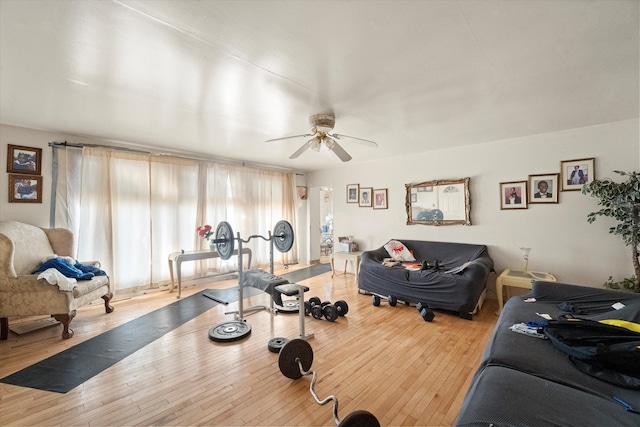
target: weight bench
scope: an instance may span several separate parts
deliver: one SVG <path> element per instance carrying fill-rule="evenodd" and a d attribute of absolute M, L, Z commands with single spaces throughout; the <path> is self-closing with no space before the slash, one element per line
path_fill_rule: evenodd
<path fill-rule="evenodd" d="M 287 296 L 295 296 L 298 304 L 300 336 L 299 337 L 305 340 L 311 338 L 313 338 L 314 334 L 305 334 L 305 316 L 304 293 L 309 291 L 309 287 L 302 285 L 289 283 L 275 286 L 274 291 L 274 295 L 275 299 L 281 299 L 281 295 L 283 294 Z"/>
<path fill-rule="evenodd" d="M 243 272 L 242 279 L 242 285 L 257 288 L 267 293 L 271 296 L 270 307 L 258 306 L 246 309 L 250 311 L 252 310 L 267 309 L 272 312 L 283 312 L 290 313 L 299 311 L 298 300 L 283 301 L 282 296 L 283 292 L 276 292 L 275 287 L 291 283 L 283 277 L 272 274 L 260 269 L 254 269 Z M 283 293 L 288 296 L 292 296 L 296 294 Z"/>

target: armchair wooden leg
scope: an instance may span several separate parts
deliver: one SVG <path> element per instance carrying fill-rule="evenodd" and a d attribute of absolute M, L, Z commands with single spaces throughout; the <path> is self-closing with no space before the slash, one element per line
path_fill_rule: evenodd
<path fill-rule="evenodd" d="M 101 298 L 104 300 L 105 308 L 106 313 L 110 313 L 113 312 L 114 308 L 109 304 L 111 299 L 112 299 L 113 295 L 112 293 L 108 293 L 108 294 L 102 296 Z"/>
<path fill-rule="evenodd" d="M 8 322 L 8 318 L 4 317 L 0 319 L 0 340 L 7 340 L 8 338 L 8 333 L 9 329 Z"/>
<path fill-rule="evenodd" d="M 62 339 L 67 339 L 71 338 L 74 334 L 73 330 L 69 329 L 69 324 L 76 314 L 76 310 L 72 310 L 72 311 L 66 314 L 57 314 L 51 315 L 63 325 Z"/>

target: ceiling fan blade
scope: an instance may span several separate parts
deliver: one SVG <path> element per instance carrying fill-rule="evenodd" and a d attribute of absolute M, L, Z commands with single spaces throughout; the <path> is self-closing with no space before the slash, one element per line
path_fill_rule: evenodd
<path fill-rule="evenodd" d="M 304 144 L 295 152 L 288 158 L 290 159 L 294 159 L 298 157 L 304 152 L 308 149 L 313 147 L 313 145 L 314 141 L 318 140 L 317 136 Z"/>
<path fill-rule="evenodd" d="M 352 139 L 357 143 L 373 148 L 377 148 L 378 144 L 376 142 L 360 138 L 340 134 L 331 134 L 332 137 L 338 139 L 344 139 L 342 138 Z"/>
<path fill-rule="evenodd" d="M 351 160 L 353 158 L 332 138 L 327 136 L 324 140 L 328 148 L 332 151 L 339 157 L 341 161 L 346 162 Z"/>
<path fill-rule="evenodd" d="M 297 135 L 285 137 L 278 138 L 274 139 L 267 140 L 264 142 L 271 142 L 284 140 L 291 139 L 307 137 L 313 136 L 313 134 L 303 134 L 301 135 Z"/>

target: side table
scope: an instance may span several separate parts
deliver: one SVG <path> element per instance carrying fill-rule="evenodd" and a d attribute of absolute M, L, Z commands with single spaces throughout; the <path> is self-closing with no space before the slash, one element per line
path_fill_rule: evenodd
<path fill-rule="evenodd" d="M 498 314 L 500 313 L 503 307 L 503 287 L 508 286 L 527 289 L 532 289 L 532 280 L 540 280 L 552 282 L 556 282 L 556 278 L 552 274 L 543 272 L 528 272 L 517 270 L 506 269 L 496 278 L 496 291 L 499 307 Z"/>
<path fill-rule="evenodd" d="M 357 281 L 361 259 L 362 251 L 358 252 L 333 252 L 331 255 L 331 263 L 332 273 L 331 277 L 334 277 L 335 273 L 334 262 L 336 260 L 344 260 L 344 274 L 346 274 L 347 261 L 351 261 L 354 265 L 355 274 L 355 278 Z"/>

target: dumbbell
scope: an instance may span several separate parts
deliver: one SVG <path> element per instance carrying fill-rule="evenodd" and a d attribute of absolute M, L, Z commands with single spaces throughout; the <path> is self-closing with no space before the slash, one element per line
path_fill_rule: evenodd
<path fill-rule="evenodd" d="M 378 296 L 380 295 L 373 294 L 372 297 L 372 304 L 375 306 L 379 306 L 383 297 L 385 299 L 387 300 L 389 305 L 393 307 L 397 305 L 398 301 L 397 297 L 392 295 L 389 295 L 385 297 Z M 405 302 L 406 305 L 409 305 L 409 303 Z"/>
<path fill-rule="evenodd" d="M 310 370 L 313 360 L 313 349 L 307 341 L 300 339 L 293 339 L 283 346 L 280 351 L 278 363 L 281 373 L 288 378 L 295 380 L 307 375 L 312 375 L 312 379 L 310 385 L 310 393 L 319 405 L 324 405 L 330 401 L 333 401 L 333 415 L 334 421 L 338 427 L 357 427 L 362 426 L 379 427 L 380 424 L 377 418 L 370 412 L 363 410 L 357 410 L 349 414 L 341 421 L 338 417 L 338 398 L 332 395 L 320 400 L 314 390 L 314 386 L 316 382 L 317 376 L 316 372 Z"/>
<path fill-rule="evenodd" d="M 344 300 L 340 300 L 333 304 L 329 301 L 320 302 L 319 297 L 313 297 L 307 302 L 305 302 L 305 314 L 311 314 L 316 319 L 320 319 L 324 316 L 329 321 L 333 322 L 339 317 L 346 315 L 348 311 L 348 305 Z"/>
<path fill-rule="evenodd" d="M 430 322 L 434 319 L 435 315 L 432 309 L 429 308 L 427 303 L 421 302 L 419 302 L 416 306 L 417 309 L 420 314 L 425 321 Z"/>

